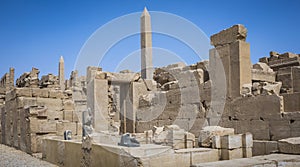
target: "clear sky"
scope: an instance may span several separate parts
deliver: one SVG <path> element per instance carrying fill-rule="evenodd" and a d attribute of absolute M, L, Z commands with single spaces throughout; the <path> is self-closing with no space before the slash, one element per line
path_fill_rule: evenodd
<path fill-rule="evenodd" d="M 16 78 L 20 76 L 23 72 L 30 71 L 32 66 L 38 68 L 41 72 L 40 76 L 49 73 L 57 74 L 59 56 L 64 56 L 65 61 L 66 77 L 68 77 L 74 66 L 78 53 L 91 34 L 111 20 L 130 13 L 141 12 L 145 5 L 151 11 L 159 11 L 171 13 L 182 17 L 190 21 L 200 28 L 208 36 L 218 32 L 235 24 L 244 24 L 248 30 L 248 36 L 247 40 L 251 46 L 251 57 L 252 63 L 257 62 L 259 57 L 267 56 L 270 51 L 300 53 L 300 0 L 294 0 L 179 0 L 112 0 L 103 1 L 97 0 L 93 1 L 63 0 L 0 0 L 0 72 L 1 77 L 11 67 L 15 67 L 16 71 Z M 117 54 L 117 58 L 124 57 L 138 49 L 140 46 L 139 36 L 133 36 L 122 42 L 122 46 L 112 48 L 111 54 L 105 59 L 110 60 L 115 59 L 113 54 Z M 165 48 L 183 57 L 191 53 L 183 44 L 179 44 L 163 36 L 153 35 L 153 46 Z M 111 64 L 107 63 L 102 67 L 107 71 L 111 71 L 115 68 L 116 64 Z"/>

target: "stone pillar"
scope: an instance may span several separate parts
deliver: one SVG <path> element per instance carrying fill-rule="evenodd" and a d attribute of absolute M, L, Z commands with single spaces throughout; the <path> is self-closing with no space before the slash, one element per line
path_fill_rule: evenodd
<path fill-rule="evenodd" d="M 9 70 L 9 81 L 10 89 L 13 89 L 14 87 L 14 77 L 15 69 L 11 67 Z"/>
<path fill-rule="evenodd" d="M 152 41 L 151 22 L 151 18 L 149 13 L 145 7 L 140 19 L 141 21 L 141 77 L 144 79 L 153 79 L 153 73 L 152 54 Z"/>
<path fill-rule="evenodd" d="M 108 113 L 108 82 L 107 80 L 97 79 L 92 79 L 87 85 L 87 107 L 91 109 L 92 115 L 92 124 L 96 132 L 103 131 L 108 131 L 109 122 Z"/>
<path fill-rule="evenodd" d="M 249 84 L 252 82 L 251 75 L 250 47 L 249 43 L 245 42 L 247 34 L 247 29 L 242 25 L 235 25 L 230 28 L 225 30 L 224 30 L 217 34 L 211 36 L 211 44 L 214 45 L 217 52 L 222 61 L 226 77 L 227 91 L 227 97 L 234 98 L 240 96 L 243 84 Z"/>
<path fill-rule="evenodd" d="M 296 67 L 292 67 L 291 70 L 291 74 L 292 82 L 293 92 L 295 93 L 300 92 L 300 67 L 294 66 Z"/>
<path fill-rule="evenodd" d="M 129 82 L 122 82 L 124 83 L 120 83 L 120 119 L 121 123 L 120 132 L 123 133 L 127 133 L 127 132 L 131 133 L 135 133 L 135 121 L 136 115 L 135 111 L 133 107 L 132 90 L 132 84 Z"/>
<path fill-rule="evenodd" d="M 65 84 L 64 69 L 64 60 L 62 56 L 61 55 L 59 62 L 59 67 L 58 71 L 59 69 L 58 73 L 59 79 L 59 83 L 61 90 L 65 90 Z"/>

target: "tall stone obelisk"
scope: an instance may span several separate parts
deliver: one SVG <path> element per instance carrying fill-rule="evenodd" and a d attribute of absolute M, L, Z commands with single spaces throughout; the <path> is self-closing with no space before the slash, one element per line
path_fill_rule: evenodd
<path fill-rule="evenodd" d="M 62 56 L 61 55 L 59 62 L 59 67 L 58 71 L 59 83 L 61 90 L 65 90 L 65 85 L 64 70 L 64 60 Z"/>
<path fill-rule="evenodd" d="M 141 77 L 144 79 L 153 79 L 153 73 L 152 54 L 152 39 L 151 22 L 151 18 L 149 12 L 148 12 L 146 7 L 145 7 L 140 19 L 141 23 L 141 34 L 140 32 L 141 38 Z"/>

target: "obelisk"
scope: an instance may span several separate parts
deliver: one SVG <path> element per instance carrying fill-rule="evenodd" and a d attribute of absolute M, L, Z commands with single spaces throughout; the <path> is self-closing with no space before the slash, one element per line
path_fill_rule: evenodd
<path fill-rule="evenodd" d="M 64 70 L 64 60 L 62 56 L 61 55 L 59 62 L 59 67 L 58 71 L 59 83 L 61 90 L 65 90 L 65 85 Z"/>
<path fill-rule="evenodd" d="M 141 77 L 144 79 L 148 79 L 152 80 L 153 78 L 153 73 L 152 54 L 152 41 L 151 22 L 151 18 L 149 12 L 148 12 L 146 7 L 145 7 L 140 19 L 141 23 L 141 66 Z"/>

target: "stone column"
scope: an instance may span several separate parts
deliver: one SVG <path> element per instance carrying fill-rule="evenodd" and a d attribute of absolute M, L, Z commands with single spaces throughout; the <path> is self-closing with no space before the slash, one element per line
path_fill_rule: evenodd
<path fill-rule="evenodd" d="M 59 62 L 59 67 L 58 71 L 59 69 L 58 73 L 59 79 L 59 83 L 61 90 L 65 90 L 65 85 L 64 70 L 64 60 L 62 56 L 61 55 Z"/>
<path fill-rule="evenodd" d="M 149 13 L 145 7 L 140 19 L 141 23 L 141 75 L 143 79 L 148 79 L 152 80 L 153 78 L 153 73 L 152 54 L 152 41 L 151 22 L 151 18 Z"/>
<path fill-rule="evenodd" d="M 14 87 L 14 77 L 15 69 L 11 67 L 9 70 L 9 79 L 10 89 L 12 90 Z"/>
<path fill-rule="evenodd" d="M 227 91 L 227 97 L 234 98 L 240 96 L 243 85 L 252 83 L 251 72 L 250 49 L 249 43 L 245 42 L 247 34 L 247 29 L 242 25 L 235 25 L 212 36 L 211 37 L 211 45 L 215 46 L 216 52 L 222 61 L 226 77 Z M 213 68 L 215 67 L 210 67 Z"/>

